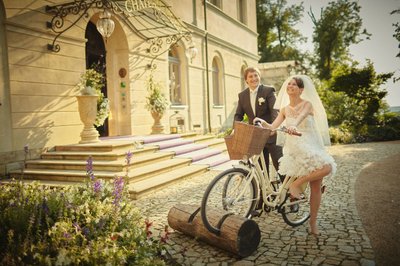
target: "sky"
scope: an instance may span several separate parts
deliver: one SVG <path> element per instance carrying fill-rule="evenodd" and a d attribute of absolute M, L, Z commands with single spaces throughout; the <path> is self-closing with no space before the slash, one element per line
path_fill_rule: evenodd
<path fill-rule="evenodd" d="M 366 59 L 370 59 L 373 63 L 377 73 L 395 72 L 395 76 L 400 77 L 400 58 L 395 56 L 400 52 L 399 43 L 393 36 L 395 28 L 392 25 L 393 23 L 400 22 L 400 14 L 390 15 L 390 12 L 400 8 L 400 0 L 358 0 L 359 5 L 361 6 L 360 15 L 362 19 L 363 27 L 372 35 L 369 40 L 364 40 L 363 42 L 350 46 L 350 52 L 353 56 L 353 59 L 359 62 L 361 67 L 366 64 Z M 313 29 L 313 25 L 311 19 L 307 13 L 311 7 L 317 19 L 320 17 L 320 8 L 326 6 L 331 1 L 325 0 L 287 0 L 289 5 L 303 2 L 304 6 L 304 15 L 301 23 L 297 24 L 296 27 L 304 36 L 308 38 L 308 42 L 300 47 L 305 50 L 313 51 L 312 35 Z M 393 83 L 392 80 L 381 86 L 389 92 L 385 99 L 390 106 L 400 106 L 400 81 Z"/>

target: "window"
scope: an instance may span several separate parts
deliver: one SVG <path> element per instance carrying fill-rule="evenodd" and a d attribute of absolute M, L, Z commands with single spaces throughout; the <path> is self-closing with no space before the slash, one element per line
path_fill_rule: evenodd
<path fill-rule="evenodd" d="M 177 56 L 177 52 L 175 48 L 171 48 L 173 49 L 169 51 L 169 83 L 170 101 L 172 105 L 180 105 L 184 104 L 182 94 L 183 94 L 181 84 L 181 82 L 180 67 L 181 69 L 179 57 Z"/>
<path fill-rule="evenodd" d="M 247 8 L 246 1 L 248 0 L 237 0 L 238 20 L 242 23 L 245 24 L 247 23 Z"/>
<path fill-rule="evenodd" d="M 212 74 L 213 94 L 213 104 L 219 106 L 223 105 L 224 100 L 223 97 L 222 78 L 222 74 L 220 70 L 221 69 L 216 58 L 214 58 L 212 64 Z"/>
<path fill-rule="evenodd" d="M 222 8 L 221 1 L 222 0 L 208 0 L 208 2 L 221 9 Z"/>

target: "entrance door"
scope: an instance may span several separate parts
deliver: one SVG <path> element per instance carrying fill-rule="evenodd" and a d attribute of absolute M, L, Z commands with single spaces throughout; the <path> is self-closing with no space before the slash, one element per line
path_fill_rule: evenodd
<path fill-rule="evenodd" d="M 86 69 L 95 67 L 98 72 L 102 73 L 105 78 L 104 81 L 105 86 L 102 88 L 102 92 L 106 98 L 107 96 L 107 89 L 106 66 L 106 51 L 105 46 L 102 35 L 97 31 L 95 24 L 89 21 L 86 29 L 85 36 L 87 40 L 86 47 Z M 96 128 L 101 136 L 108 136 L 109 134 L 108 121 L 108 117 L 102 126 Z"/>

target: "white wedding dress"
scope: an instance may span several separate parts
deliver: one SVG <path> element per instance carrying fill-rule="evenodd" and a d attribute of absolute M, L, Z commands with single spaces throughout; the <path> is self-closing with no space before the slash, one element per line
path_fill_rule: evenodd
<path fill-rule="evenodd" d="M 280 174 L 292 177 L 298 177 L 307 175 L 315 170 L 322 168 L 324 165 L 329 164 L 332 166 L 331 177 L 336 171 L 336 164 L 333 158 L 328 154 L 316 129 L 315 123 L 313 115 L 307 114 L 297 127 L 298 131 L 302 133 L 302 136 L 297 136 L 285 134 L 283 146 L 283 155 L 279 161 L 279 172 Z M 285 122 L 287 127 L 294 125 L 297 118 L 301 110 L 297 110 L 289 106 L 285 107 L 286 118 Z"/>

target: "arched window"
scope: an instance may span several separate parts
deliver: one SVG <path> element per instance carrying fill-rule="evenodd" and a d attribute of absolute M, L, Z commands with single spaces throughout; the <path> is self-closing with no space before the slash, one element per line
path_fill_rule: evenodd
<path fill-rule="evenodd" d="M 224 101 L 223 93 L 222 78 L 221 68 L 217 58 L 214 58 L 212 62 L 212 74 L 213 94 L 213 104 L 216 105 L 223 105 Z"/>
<path fill-rule="evenodd" d="M 177 49 L 174 46 L 169 52 L 168 63 L 169 61 L 169 83 L 170 101 L 172 105 L 183 105 L 184 103 L 182 88 L 181 83 L 181 64 L 178 55 Z"/>

